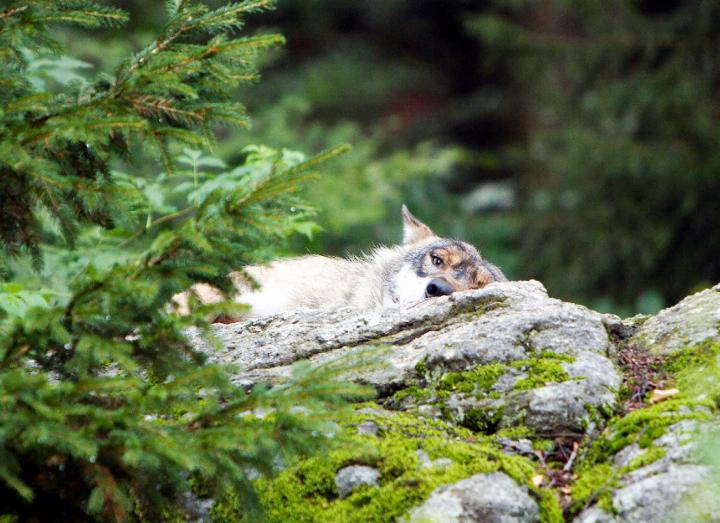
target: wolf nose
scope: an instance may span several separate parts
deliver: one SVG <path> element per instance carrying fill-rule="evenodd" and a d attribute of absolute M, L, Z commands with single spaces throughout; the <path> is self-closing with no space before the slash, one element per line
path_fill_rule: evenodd
<path fill-rule="evenodd" d="M 437 297 L 451 294 L 453 291 L 452 287 L 445 281 L 439 278 L 435 278 L 429 282 L 426 288 L 425 292 L 426 298 L 433 297 Z"/>

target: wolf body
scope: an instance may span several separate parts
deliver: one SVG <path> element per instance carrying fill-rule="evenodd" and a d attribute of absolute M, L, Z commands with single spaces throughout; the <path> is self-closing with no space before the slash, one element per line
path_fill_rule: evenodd
<path fill-rule="evenodd" d="M 366 310 L 395 306 L 410 306 L 428 298 L 447 295 L 457 291 L 480 288 L 494 281 L 508 281 L 500 269 L 482 258 L 477 250 L 470 244 L 457 240 L 438 237 L 403 205 L 403 244 L 390 247 L 380 247 L 365 255 L 348 259 L 313 255 L 275 261 L 267 265 L 245 267 L 244 272 L 260 285 L 255 290 L 241 273 L 230 273 L 238 292 L 232 300 L 251 306 L 247 317 L 263 316 L 300 309 L 325 309 L 345 307 Z M 173 300 L 181 313 L 188 313 L 188 300 L 190 291 L 203 303 L 212 303 L 225 299 L 218 290 L 208 285 L 198 284 L 189 291 L 176 296 Z M 225 317 L 216 319 L 227 322 L 240 321 L 241 317 Z"/>

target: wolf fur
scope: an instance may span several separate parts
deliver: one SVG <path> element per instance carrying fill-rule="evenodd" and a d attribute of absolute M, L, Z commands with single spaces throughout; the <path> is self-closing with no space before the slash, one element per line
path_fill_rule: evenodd
<path fill-rule="evenodd" d="M 251 306 L 247 316 L 256 317 L 302 309 L 330 309 L 344 307 L 367 310 L 393 306 L 411 306 L 427 298 L 449 294 L 457 291 L 480 288 L 494 281 L 507 281 L 499 268 L 483 259 L 472 245 L 457 240 L 438 237 L 403 205 L 403 244 L 390 247 L 380 247 L 365 255 L 348 259 L 313 255 L 276 261 L 266 265 L 245 267 L 244 271 L 260 285 L 254 290 L 241 273 L 230 273 L 238 291 L 232 300 Z M 199 284 L 172 298 L 177 310 L 182 314 L 189 313 L 188 299 L 190 291 L 203 303 L 219 302 L 225 298 L 218 290 L 206 284 Z M 214 318 L 227 322 L 240 321 L 239 317 Z"/>

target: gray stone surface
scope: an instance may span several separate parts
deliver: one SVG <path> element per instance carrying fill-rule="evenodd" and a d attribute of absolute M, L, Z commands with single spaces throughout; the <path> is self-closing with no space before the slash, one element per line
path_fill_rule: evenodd
<path fill-rule="evenodd" d="M 611 514 L 597 507 L 591 507 L 591 508 L 584 510 L 578 517 L 574 519 L 574 523 L 617 523 L 617 519 Z"/>
<path fill-rule="evenodd" d="M 523 359 L 534 351 L 544 350 L 573 355 L 590 351 L 604 356 L 610 346 L 602 315 L 580 306 L 549 298 L 539 281 L 494 283 L 481 290 L 464 292 L 424 301 L 411 308 L 395 308 L 363 313 L 347 309 L 328 312 L 302 311 L 225 325 L 216 323 L 213 327 L 221 349 L 215 350 L 194 330 L 189 335 L 196 345 L 209 353 L 212 361 L 238 365 L 241 370 L 236 379 L 240 383 L 250 384 L 260 381 L 275 382 L 289 376 L 289 365 L 303 359 L 319 362 L 344 354 L 359 346 L 382 343 L 391 348 L 382 371 L 369 371 L 359 377 L 376 385 L 400 384 L 414 373 L 414 366 L 425 357 L 428 367 L 450 370 L 462 370 L 478 364 Z"/>
<path fill-rule="evenodd" d="M 686 346 L 700 343 L 708 339 L 720 339 L 720 283 L 711 288 L 690 296 L 684 299 L 674 306 L 663 310 L 643 323 L 629 341 L 658 354 L 670 354 Z"/>
<path fill-rule="evenodd" d="M 651 447 L 662 447 L 666 451 L 663 457 L 651 463 L 620 476 L 618 486 L 612 494 L 613 515 L 597 507 L 591 507 L 578 514 L 573 523 L 641 523 L 659 521 L 666 523 L 691 523 L 697 521 L 720 522 L 720 501 L 715 494 L 718 479 L 717 472 L 699 462 L 698 444 L 699 434 L 706 432 L 710 425 L 703 425 L 695 420 L 683 420 L 668 428 L 665 434 L 654 441 Z M 616 454 L 613 464 L 618 473 L 634 459 L 649 451 L 641 448 L 636 444 L 632 444 Z"/>
<path fill-rule="evenodd" d="M 429 457 L 425 451 L 421 450 L 417 450 L 416 453 L 418 457 L 418 461 L 421 468 L 444 468 L 450 466 L 454 463 L 452 459 L 448 458 L 438 458 L 433 460 Z"/>
<path fill-rule="evenodd" d="M 189 523 L 212 523 L 211 511 L 215 502 L 213 499 L 206 499 L 200 498 L 194 494 L 189 492 L 182 493 L 178 500 L 178 505 L 183 515 L 185 521 Z"/>
<path fill-rule="evenodd" d="M 496 387 L 502 397 L 497 407 L 508 411 L 503 425 L 524 423 L 543 433 L 568 430 L 581 431 L 593 426 L 589 408 L 613 407 L 621 379 L 607 355 L 610 344 L 605 325 L 606 317 L 583 307 L 550 298 L 541 284 L 535 281 L 493 283 L 482 289 L 424 301 L 412 308 L 397 308 L 365 313 L 349 310 L 327 312 L 305 311 L 213 327 L 221 348 L 215 350 L 195 332 L 190 333 L 195 345 L 206 351 L 213 362 L 238 365 L 239 371 L 233 380 L 246 387 L 258 382 L 276 383 L 288 378 L 292 363 L 302 359 L 320 364 L 345 355 L 361 347 L 383 345 L 382 365 L 354 373 L 351 378 L 375 387 L 380 397 L 387 396 L 402 387 L 413 384 L 420 378 L 415 366 L 422 361 L 429 374 L 438 376 L 445 372 L 469 370 L 479 365 L 499 362 L 506 363 L 535 357 L 544 351 L 572 356 L 576 361 L 563 364 L 572 380 L 517 394 L 511 391 L 514 382 L 524 375 L 510 376 Z M 426 417 L 440 416 L 436 406 L 420 404 L 419 408 Z M 464 398 L 457 398 L 455 405 L 464 409 Z"/>
<path fill-rule="evenodd" d="M 590 352 L 577 352 L 575 362 L 562 363 L 571 380 L 526 391 L 512 393 L 507 396 L 504 402 L 504 415 L 501 426 L 524 424 L 537 432 L 552 434 L 568 431 L 580 431 L 592 429 L 597 421 L 588 406 L 598 409 L 614 406 L 616 399 L 615 395 L 621 384 L 621 379 L 613 365 L 606 357 Z"/>
<path fill-rule="evenodd" d="M 673 523 L 698 522 L 720 522 L 720 500 L 716 494 L 720 473 L 702 460 L 701 436 L 715 430 L 716 422 L 686 419 L 671 426 L 647 448 L 642 448 L 635 442 L 614 454 L 612 464 L 618 475 L 618 483 L 612 494 L 613 515 L 597 507 L 589 507 L 579 514 L 573 523 L 636 523 L 654 521 Z M 649 318 L 636 318 L 619 324 L 615 322 L 612 327 L 617 333 L 624 328 L 632 334 L 627 337 L 628 343 L 656 354 L 667 355 L 709 340 L 720 340 L 720 284 L 693 295 Z M 632 462 L 658 447 L 664 449 L 664 455 L 655 461 L 637 469 L 626 471 Z M 712 414 L 706 407 L 683 407 L 676 413 L 680 415 L 699 413 Z"/>
<path fill-rule="evenodd" d="M 293 363 L 305 359 L 320 365 L 368 346 L 383 346 L 382 365 L 351 372 L 349 378 L 375 387 L 381 403 L 431 418 L 445 417 L 462 424 L 468 415 L 487 415 L 490 429 L 523 425 L 550 437 L 554 434 L 592 432 L 605 421 L 600 413 L 615 407 L 622 378 L 610 358 L 617 354 L 619 340 L 663 355 L 708 339 L 720 339 L 720 285 L 692 296 L 653 317 L 624 320 L 551 298 L 537 281 L 493 283 L 483 289 L 425 301 L 413 307 L 362 313 L 350 310 L 326 312 L 305 311 L 213 327 L 218 343 L 214 346 L 195 331 L 189 333 L 195 345 L 208 354 L 212 362 L 237 365 L 234 381 L 246 387 L 261 382 L 274 384 L 289 378 Z M 720 502 L 703 487 L 714 472 L 697 460 L 697 433 L 703 431 L 699 421 L 687 419 L 672 426 L 652 444 L 666 450 L 662 458 L 632 471 L 627 467 L 649 450 L 632 443 L 608 459 L 617 472 L 617 484 L 611 495 L 612 513 L 595 506 L 588 506 L 575 518 L 574 523 L 607 523 L 720 521 Z M 529 491 L 502 473 L 476 475 L 453 484 L 438 487 L 425 502 L 410 511 L 406 522 L 527 522 L 539 520 L 538 506 Z M 488 391 L 452 391 L 440 401 L 434 387 L 446 372 L 468 371 L 493 362 L 504 364 L 503 374 Z M 572 357 L 572 361 L 559 361 L 570 379 L 559 382 L 545 382 L 530 390 L 516 390 L 517 381 L 530 377 L 527 363 L 511 364 L 539 357 L 545 351 Z M 360 485 L 377 485 L 380 474 L 373 468 L 355 465 L 339 470 L 335 479 L 339 495 L 345 497 Z M 535 458 L 531 445 L 526 441 L 500 440 L 500 444 L 507 452 Z M 431 460 L 424 451 L 418 451 L 419 464 L 427 470 L 453 465 L 450 459 Z M 358 433 L 373 436 L 383 429 L 375 422 L 358 425 Z M 398 390 L 411 386 L 430 393 L 392 396 Z"/>
<path fill-rule="evenodd" d="M 378 434 L 379 430 L 378 426 L 375 422 L 370 421 L 359 424 L 357 428 L 358 434 L 363 435 L 372 435 L 374 436 Z"/>
<path fill-rule="evenodd" d="M 539 513 L 538 506 L 529 494 L 528 489 L 520 486 L 504 473 L 497 472 L 489 474 L 478 474 L 453 484 L 440 487 L 433 492 L 425 503 L 411 510 L 405 521 L 412 523 L 530 523 L 539 521 Z"/>
<path fill-rule="evenodd" d="M 704 467 L 696 465 L 672 465 L 664 472 L 651 475 L 639 480 L 630 482 L 627 486 L 615 492 L 613 496 L 613 507 L 617 513 L 616 519 L 620 522 L 635 523 L 644 523 L 652 521 L 662 521 L 666 523 L 681 523 L 697 521 L 693 516 L 696 508 L 688 497 L 700 487 L 709 477 L 708 470 Z M 720 521 L 719 513 L 714 521 Z"/>
<path fill-rule="evenodd" d="M 353 465 L 338 470 L 335 478 L 335 482 L 339 497 L 343 498 L 352 493 L 358 486 L 365 485 L 377 486 L 380 475 L 379 471 L 371 467 L 357 465 Z"/>

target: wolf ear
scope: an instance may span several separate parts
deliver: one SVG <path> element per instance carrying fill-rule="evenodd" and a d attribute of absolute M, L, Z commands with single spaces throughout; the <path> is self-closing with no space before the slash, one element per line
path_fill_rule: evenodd
<path fill-rule="evenodd" d="M 403 203 L 401 214 L 402 212 L 403 224 L 403 244 L 410 244 L 434 235 L 430 228 L 420 221 L 409 211 L 407 207 Z"/>

